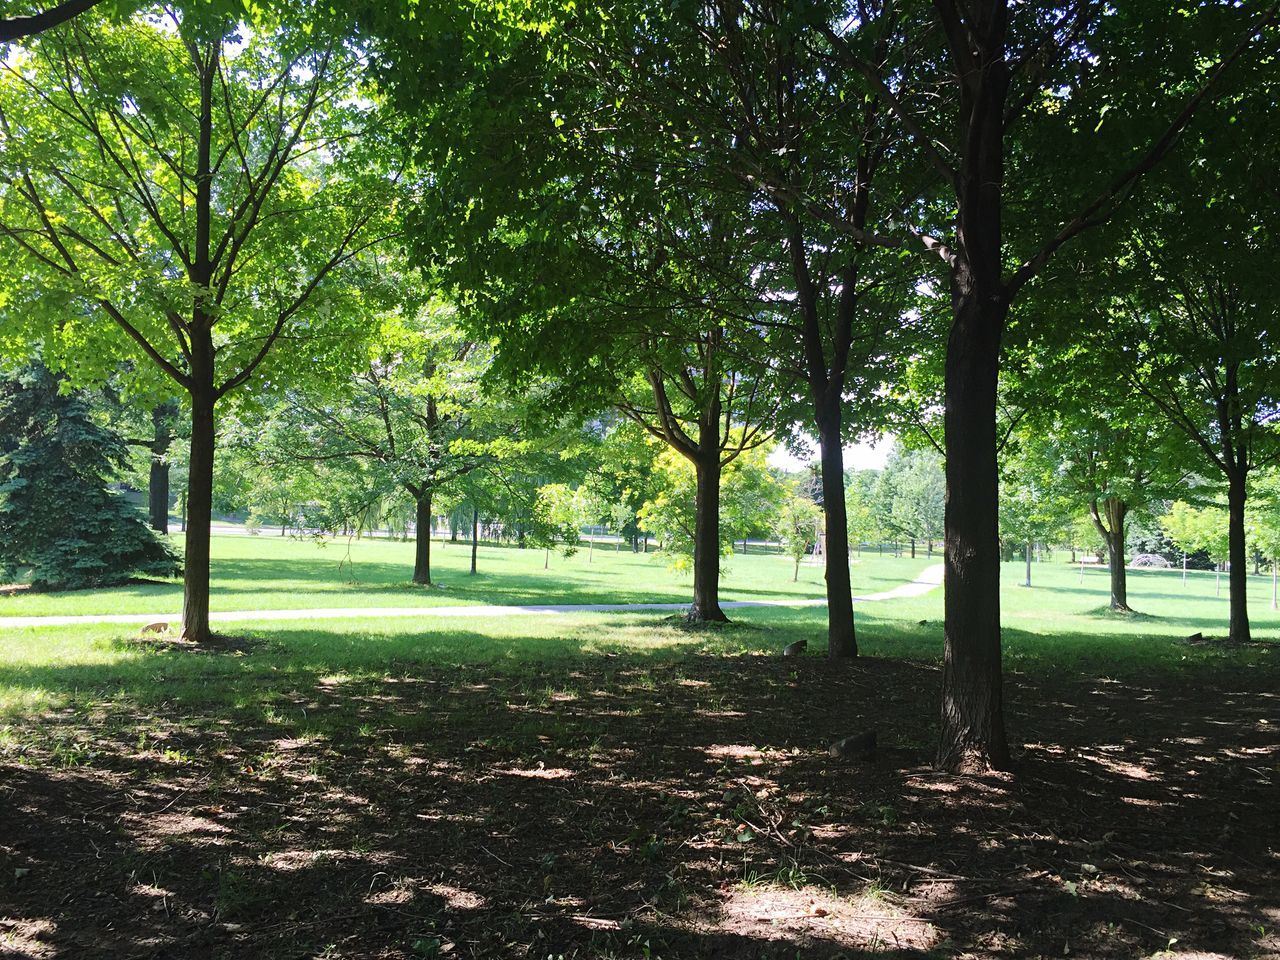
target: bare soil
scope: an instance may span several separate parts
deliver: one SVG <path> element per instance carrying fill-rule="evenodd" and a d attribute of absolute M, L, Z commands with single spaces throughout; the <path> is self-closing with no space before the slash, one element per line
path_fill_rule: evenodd
<path fill-rule="evenodd" d="M 1016 775 L 977 779 L 940 776 L 929 768 L 940 676 L 935 665 L 872 659 L 836 666 L 814 658 L 702 658 L 661 665 L 601 656 L 536 677 L 483 670 L 402 668 L 396 680 L 322 682 L 275 700 L 271 710 L 76 708 L 14 731 L 22 748 L 0 767 L 0 955 L 42 958 L 781 957 L 1280 957 L 1280 720 L 1274 670 L 1203 672 L 1120 682 L 1091 678 L 1011 676 L 1008 689 L 1011 730 L 1022 747 Z M 838 765 L 825 752 L 831 739 L 873 727 L 881 745 L 875 762 Z"/>

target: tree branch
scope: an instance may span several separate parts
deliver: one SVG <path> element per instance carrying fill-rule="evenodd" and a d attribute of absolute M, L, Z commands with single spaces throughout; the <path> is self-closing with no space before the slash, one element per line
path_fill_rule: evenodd
<path fill-rule="evenodd" d="M 51 9 L 30 15 L 0 19 L 0 43 L 7 43 L 51 29 L 90 9 L 101 0 L 66 0 Z"/>

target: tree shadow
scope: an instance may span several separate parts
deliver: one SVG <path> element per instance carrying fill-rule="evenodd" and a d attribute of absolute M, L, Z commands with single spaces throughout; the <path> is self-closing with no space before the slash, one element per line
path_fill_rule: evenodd
<path fill-rule="evenodd" d="M 67 957 L 89 955 L 406 957 L 448 953 L 463 956 L 791 957 L 984 955 L 1130 957 L 1169 947 L 1239 955 L 1272 950 L 1280 895 L 1273 882 L 1276 668 L 1152 672 L 1120 681 L 1064 670 L 1012 675 L 1007 698 L 1022 769 L 1017 777 L 940 777 L 925 765 L 936 736 L 938 666 L 928 662 L 689 656 L 674 661 L 582 655 L 505 672 L 486 664 L 450 666 L 386 659 L 380 672 L 332 674 L 327 660 L 300 650 L 291 668 L 262 654 L 202 658 L 224 666 L 203 682 L 228 684 L 234 695 L 205 701 L 139 700 L 146 684 L 176 668 L 173 655 L 146 655 L 113 702 L 85 699 L 58 713 L 17 723 L 5 745 L 0 835 L 0 910 L 19 949 Z M 824 751 L 830 738 L 872 726 L 883 750 L 874 763 L 835 765 Z M 42 681 L 75 685 L 85 675 L 49 668 Z M 34 681 L 4 668 L 0 683 Z"/>

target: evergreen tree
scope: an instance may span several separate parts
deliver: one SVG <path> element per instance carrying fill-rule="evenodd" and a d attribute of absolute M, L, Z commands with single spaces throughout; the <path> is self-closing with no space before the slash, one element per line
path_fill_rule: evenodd
<path fill-rule="evenodd" d="M 148 528 L 141 513 L 109 486 L 125 467 L 129 448 L 119 435 L 93 421 L 86 395 L 60 392 L 58 378 L 38 362 L 0 382 L 0 577 L 10 581 L 26 570 L 34 587 L 76 588 L 120 583 L 133 573 L 161 576 L 176 576 L 180 567 L 169 546 Z"/>

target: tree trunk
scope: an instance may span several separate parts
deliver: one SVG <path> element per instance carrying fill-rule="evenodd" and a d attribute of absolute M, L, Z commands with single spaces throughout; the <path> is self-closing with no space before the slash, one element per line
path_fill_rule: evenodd
<path fill-rule="evenodd" d="M 1229 515 L 1229 596 L 1230 616 L 1229 637 L 1232 642 L 1250 642 L 1251 636 L 1247 605 L 1247 579 L 1248 575 L 1245 518 L 1246 492 L 1246 474 L 1238 470 L 1229 477 L 1228 495 Z"/>
<path fill-rule="evenodd" d="M 916 559 L 916 542 L 915 538 L 911 538 L 910 542 L 911 546 L 911 557 L 913 560 Z"/>
<path fill-rule="evenodd" d="M 693 602 L 686 617 L 691 622 L 724 622 L 728 619 L 720 607 L 718 597 L 719 573 L 720 499 L 720 483 L 721 469 L 718 440 L 714 440 L 708 449 L 704 446 L 700 460 L 696 464 L 696 489 L 693 576 Z"/>
<path fill-rule="evenodd" d="M 151 453 L 148 486 L 148 504 L 149 522 L 153 529 L 162 534 L 168 534 L 170 487 L 170 470 L 167 455 L 173 439 L 171 421 L 177 411 L 173 402 L 165 402 L 154 407 L 151 416 L 153 427 L 152 441 L 149 447 Z"/>
<path fill-rule="evenodd" d="M 1033 544 L 1029 539 L 1025 545 L 1025 573 L 1024 586 L 1029 588 L 1032 584 L 1032 571 L 1031 567 L 1032 561 L 1032 554 Z"/>
<path fill-rule="evenodd" d="M 841 429 L 840 400 L 838 396 L 829 401 L 824 395 L 819 402 L 828 409 L 818 409 L 818 417 L 825 534 L 825 572 L 828 607 L 828 655 L 831 659 L 856 657 L 858 653 L 851 585 Z"/>
<path fill-rule="evenodd" d="M 1115 497 L 1111 497 L 1104 502 L 1107 521 L 1106 525 L 1097 524 L 1105 540 L 1109 559 L 1111 592 L 1110 609 L 1121 612 L 1129 612 L 1131 609 L 1127 602 L 1127 572 L 1125 564 L 1125 529 L 1128 506 L 1125 502 Z"/>
<path fill-rule="evenodd" d="M 148 489 L 149 522 L 153 529 L 162 534 L 168 534 L 169 488 L 169 465 L 163 454 L 153 454 L 150 461 Z"/>
<path fill-rule="evenodd" d="M 1003 717 L 996 412 L 1000 350 L 1009 302 L 1003 279 L 1003 238 L 1002 231 L 1005 113 L 1010 71 L 1004 57 L 1009 13 L 1002 2 L 979 8 L 968 39 L 958 27 L 947 37 L 960 83 L 958 140 L 964 145 L 956 180 L 956 254 L 950 261 L 952 316 L 944 367 L 945 500 L 945 636 L 941 732 L 937 764 L 951 772 L 980 772 L 1011 767 Z M 976 49 L 963 49 L 977 39 Z"/>
<path fill-rule="evenodd" d="M 214 452 L 216 435 L 210 349 L 209 363 L 192 365 L 203 367 L 202 375 L 192 374 L 202 381 L 191 393 L 191 433 L 186 511 L 182 637 L 191 643 L 205 643 L 212 637 L 209 618 L 210 590 L 210 547 Z M 192 350 L 195 357 L 201 356 L 199 350 Z"/>
<path fill-rule="evenodd" d="M 473 505 L 472 520 L 472 535 L 470 567 L 470 574 L 475 575 L 477 571 L 478 537 L 478 508 Z"/>
<path fill-rule="evenodd" d="M 1095 495 L 1089 502 L 1090 517 L 1095 528 L 1104 541 L 1109 563 L 1111 596 L 1109 608 L 1118 612 L 1131 612 L 1127 599 L 1127 573 L 1125 565 L 1125 524 L 1129 508 L 1127 503 L 1115 497 L 1107 498 L 1100 503 Z"/>
<path fill-rule="evenodd" d="M 1011 763 L 1003 719 L 996 413 L 999 349 L 1005 314 L 1003 296 L 991 283 L 980 285 L 959 269 L 952 274 L 953 320 L 945 362 L 945 406 L 946 472 L 944 588 L 945 634 L 941 734 L 937 764 L 951 772 L 984 772 L 991 769 L 1008 769 Z M 992 270 L 999 271 L 999 232 L 993 247 L 988 246 Z M 998 226 L 998 204 L 992 214 Z"/>
<path fill-rule="evenodd" d="M 432 511 L 432 491 L 429 486 L 416 500 L 416 527 L 415 564 L 413 576 L 414 583 L 428 586 L 432 584 L 430 563 L 431 553 Z"/>

